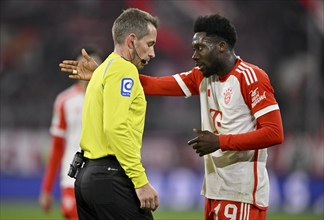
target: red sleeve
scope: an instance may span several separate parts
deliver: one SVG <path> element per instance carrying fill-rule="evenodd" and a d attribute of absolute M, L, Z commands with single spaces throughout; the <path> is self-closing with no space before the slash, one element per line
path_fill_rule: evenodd
<path fill-rule="evenodd" d="M 65 147 L 65 137 L 64 133 L 66 130 L 66 123 L 64 109 L 64 105 L 65 95 L 59 95 L 55 101 L 53 115 L 51 128 L 52 140 L 50 156 L 48 161 L 43 180 L 42 187 L 42 191 L 51 192 L 60 167 L 61 161 L 64 153 Z"/>
<path fill-rule="evenodd" d="M 252 65 L 247 66 L 245 63 L 244 65 L 248 67 L 244 70 L 248 72 L 247 76 L 243 78 L 244 74 L 239 74 L 242 95 L 248 107 L 250 108 L 251 112 L 256 118 L 263 114 L 267 113 L 267 107 L 274 106 L 278 104 L 275 98 L 274 94 L 274 90 L 271 85 L 270 80 L 268 76 L 264 71 L 257 67 Z M 243 64 L 243 62 L 240 63 Z"/>
<path fill-rule="evenodd" d="M 199 87 L 201 82 L 203 78 L 203 74 L 196 68 L 193 68 L 191 71 L 184 72 L 170 76 L 156 77 L 152 77 L 145 75 L 140 74 L 140 80 L 146 95 L 165 96 L 186 96 L 188 97 L 192 95 L 199 95 Z"/>
<path fill-rule="evenodd" d="M 152 77 L 145 75 L 140 74 L 140 80 L 144 90 L 145 95 L 160 96 L 184 96 L 184 94 L 176 81 L 173 76 L 156 77 Z"/>
<path fill-rule="evenodd" d="M 42 190 L 47 192 L 51 192 L 59 169 L 64 152 L 64 145 L 65 143 L 63 138 L 54 136 L 52 138 L 52 145 L 51 152 L 47 167 L 45 173 L 42 186 Z"/>
<path fill-rule="evenodd" d="M 221 135 L 219 136 L 220 146 L 223 151 L 229 150 L 235 151 L 252 150 L 266 148 L 277 144 L 281 144 L 284 138 L 282 122 L 280 111 L 276 110 L 268 113 L 262 116 L 257 119 L 257 130 L 241 134 L 237 134 Z"/>

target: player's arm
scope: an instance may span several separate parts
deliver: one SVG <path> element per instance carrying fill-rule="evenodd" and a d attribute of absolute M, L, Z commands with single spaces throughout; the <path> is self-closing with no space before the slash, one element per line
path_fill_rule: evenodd
<path fill-rule="evenodd" d="M 45 173 L 43 182 L 42 186 L 42 190 L 47 192 L 51 192 L 53 188 L 53 185 L 55 181 L 60 165 L 64 152 L 64 146 L 65 142 L 64 138 L 55 136 L 53 136 L 52 139 L 52 146 L 50 155 L 49 159 Z"/>
<path fill-rule="evenodd" d="M 256 130 L 241 134 L 232 134 L 220 135 L 220 146 L 222 150 L 248 150 L 261 149 L 282 143 L 284 136 L 281 116 L 278 104 L 274 96 L 274 91 L 271 85 L 270 80 L 266 73 L 262 69 L 255 68 L 254 73 L 257 81 L 248 85 L 245 80 L 242 80 L 241 85 L 241 89 L 243 92 L 243 96 L 252 113 L 256 119 Z"/>
<path fill-rule="evenodd" d="M 284 138 L 282 122 L 281 115 L 279 110 L 275 110 L 268 113 L 262 116 L 257 119 L 257 130 L 248 132 L 247 133 L 231 135 L 232 134 L 224 135 L 220 135 L 219 138 L 220 148 L 225 151 L 226 150 L 233 150 L 237 151 L 248 150 L 252 150 L 265 148 L 282 143 Z"/>
<path fill-rule="evenodd" d="M 140 74 L 140 80 L 144 90 L 145 95 L 160 96 L 184 96 L 184 94 L 181 88 L 173 76 L 153 77 L 148 76 L 146 75 Z"/>
<path fill-rule="evenodd" d="M 256 130 L 241 134 L 230 134 L 218 135 L 206 130 L 204 131 L 193 129 L 197 136 L 193 139 L 188 141 L 188 144 L 191 145 L 196 152 L 200 156 L 208 154 L 220 149 L 224 151 L 230 150 L 234 151 L 255 150 L 270 147 L 274 145 L 281 144 L 283 141 L 283 129 L 281 117 L 279 109 L 268 113 L 262 116 L 257 119 L 257 128 Z"/>
<path fill-rule="evenodd" d="M 140 74 L 140 80 L 146 95 L 159 96 L 184 96 L 189 97 L 193 95 L 199 95 L 199 85 L 203 77 L 202 73 L 195 68 L 192 69 L 192 70 L 178 74 L 175 74 L 171 76 L 156 77 L 152 77 L 145 75 Z"/>
<path fill-rule="evenodd" d="M 60 167 L 61 160 L 63 156 L 64 150 L 64 146 L 65 142 L 63 138 L 55 136 L 53 136 L 52 139 L 52 144 L 50 156 L 46 169 L 43 180 L 41 188 L 41 194 L 40 192 L 39 202 L 44 211 L 47 212 L 51 209 L 52 199 L 51 193 L 53 188 L 54 183 L 59 169 Z"/>
<path fill-rule="evenodd" d="M 54 105 L 53 116 L 50 130 L 52 137 L 50 157 L 49 158 L 41 187 L 41 192 L 39 198 L 39 202 L 44 211 L 47 212 L 50 210 L 52 202 L 52 197 L 51 193 L 53 188 L 54 183 L 58 173 L 65 148 L 65 137 L 64 135 L 66 127 L 66 123 L 64 109 L 64 103 L 59 95 L 56 99 Z"/>

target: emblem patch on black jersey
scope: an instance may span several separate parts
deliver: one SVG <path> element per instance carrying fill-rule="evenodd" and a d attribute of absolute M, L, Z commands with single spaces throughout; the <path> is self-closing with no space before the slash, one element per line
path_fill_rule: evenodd
<path fill-rule="evenodd" d="M 123 78 L 121 82 L 121 95 L 124 96 L 130 97 L 132 88 L 134 83 L 133 79 L 129 78 Z"/>

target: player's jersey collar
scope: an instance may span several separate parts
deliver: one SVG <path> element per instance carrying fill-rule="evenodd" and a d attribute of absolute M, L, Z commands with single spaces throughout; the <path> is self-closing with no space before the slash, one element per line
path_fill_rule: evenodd
<path fill-rule="evenodd" d="M 237 57 L 237 61 L 235 65 L 232 70 L 223 76 L 221 76 L 218 78 L 220 82 L 222 82 L 226 81 L 229 76 L 233 74 L 233 73 L 241 62 L 242 62 L 242 60 L 238 55 Z"/>

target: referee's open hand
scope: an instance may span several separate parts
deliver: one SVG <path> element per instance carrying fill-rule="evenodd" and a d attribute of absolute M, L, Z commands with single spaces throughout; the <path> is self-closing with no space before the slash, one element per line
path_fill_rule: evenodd
<path fill-rule="evenodd" d="M 81 52 L 84 59 L 79 61 L 77 60 L 64 60 L 59 64 L 59 68 L 60 66 L 62 72 L 65 72 L 69 74 L 69 78 L 74 79 L 89 81 L 91 78 L 93 73 L 98 66 L 98 65 L 93 58 L 89 56 L 85 49 L 81 49 L 83 50 Z"/>
<path fill-rule="evenodd" d="M 159 200 L 158 195 L 154 188 L 152 187 L 150 183 L 147 184 L 139 188 L 136 188 L 135 190 L 137 195 L 140 202 L 140 208 L 144 209 L 148 209 L 154 211 L 158 208 L 159 204 Z"/>

